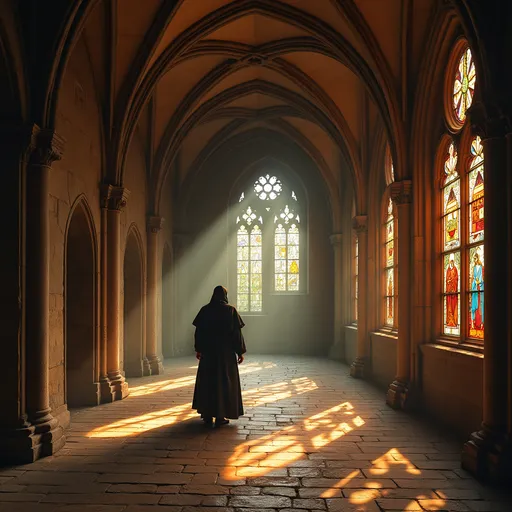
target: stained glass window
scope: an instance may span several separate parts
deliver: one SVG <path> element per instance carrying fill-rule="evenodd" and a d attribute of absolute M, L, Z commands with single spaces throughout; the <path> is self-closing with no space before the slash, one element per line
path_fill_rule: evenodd
<path fill-rule="evenodd" d="M 384 313 L 384 322 L 386 326 L 394 327 L 396 319 L 397 291 L 396 284 L 396 265 L 397 261 L 396 254 L 396 222 L 394 214 L 393 202 L 389 197 L 388 201 L 384 226 Z"/>
<path fill-rule="evenodd" d="M 353 317 L 356 322 L 358 318 L 358 255 L 359 257 L 358 250 L 358 240 L 357 235 L 354 235 L 354 246 L 353 244 L 354 250 L 353 249 L 354 254 L 353 257 L 354 261 L 353 266 L 354 266 L 353 279 L 353 303 L 354 308 Z"/>
<path fill-rule="evenodd" d="M 455 75 L 453 86 L 452 107 L 456 117 L 460 123 L 464 123 L 467 111 L 472 104 L 476 82 L 476 70 L 470 47 L 466 48 L 461 57 Z"/>
<path fill-rule="evenodd" d="M 482 340 L 484 336 L 484 250 L 483 242 L 484 236 L 484 157 L 481 139 L 477 136 L 472 141 L 470 150 L 471 158 L 467 175 L 468 193 L 468 221 L 469 227 L 468 231 L 470 247 L 468 253 L 468 266 L 469 272 L 468 291 L 468 304 L 469 308 L 468 321 L 468 337 Z"/>
<path fill-rule="evenodd" d="M 468 182 L 469 188 L 469 200 L 470 204 L 469 209 L 469 234 L 471 243 L 483 240 L 484 230 L 484 166 L 483 149 L 480 137 L 476 137 L 472 142 L 471 147 L 471 154 L 472 158 L 469 170 Z"/>
<path fill-rule="evenodd" d="M 237 229 L 237 253 L 236 260 L 237 276 L 237 306 L 241 312 L 262 312 L 264 297 L 266 292 L 283 292 L 300 293 L 303 281 L 301 214 L 300 195 L 296 188 L 288 187 L 288 183 L 272 173 L 264 173 L 255 182 L 239 195 L 235 216 Z M 264 276 L 265 270 L 273 271 L 274 276 Z M 271 243 L 272 229 L 274 230 L 274 239 L 273 248 Z M 266 240 L 264 251 L 262 242 L 263 236 Z M 269 226 L 265 232 L 264 225 Z"/>
<path fill-rule="evenodd" d="M 457 169 L 458 154 L 455 145 L 452 141 L 449 145 L 444 164 L 443 189 L 442 195 L 443 205 L 443 218 L 442 222 L 443 228 L 443 301 L 444 305 L 443 324 L 443 330 L 444 334 L 460 336 L 460 251 L 456 250 L 461 246 L 460 211 L 461 206 L 460 185 L 460 179 Z"/>
<path fill-rule="evenodd" d="M 262 231 L 259 224 L 253 222 L 258 222 L 258 218 L 255 212 L 249 206 L 242 216 L 243 223 L 239 228 L 237 232 L 237 306 L 240 311 L 249 312 L 262 312 Z"/>
<path fill-rule="evenodd" d="M 275 291 L 279 292 L 290 291 L 299 291 L 300 279 L 300 233 L 299 229 L 300 217 L 286 205 L 284 209 L 275 217 L 274 221 L 276 225 L 274 245 L 275 249 L 274 262 Z"/>
<path fill-rule="evenodd" d="M 484 155 L 482 143 L 479 137 L 468 137 L 466 132 L 472 128 L 465 123 L 468 109 L 472 104 L 475 92 L 476 78 L 476 70 L 471 50 L 467 45 L 461 55 L 457 54 L 457 66 L 453 76 L 453 88 L 445 92 L 451 95 L 451 105 L 452 113 L 447 120 L 452 132 L 461 131 L 453 136 L 457 142 L 451 140 L 444 159 L 441 187 L 442 214 L 441 218 L 442 284 L 442 334 L 457 337 L 461 340 L 483 340 L 484 336 L 484 182 Z"/>

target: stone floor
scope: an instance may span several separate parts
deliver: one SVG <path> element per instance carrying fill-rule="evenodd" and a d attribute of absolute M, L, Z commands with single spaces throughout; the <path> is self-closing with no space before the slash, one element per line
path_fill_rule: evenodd
<path fill-rule="evenodd" d="M 67 444 L 58 455 L 24 466 L 0 470 L 0 512 L 191 512 L 197 510 L 216 512 L 291 510 L 334 511 L 512 511 L 512 497 L 484 487 L 459 468 L 460 444 L 403 413 L 385 407 L 383 394 L 366 383 L 347 377 L 348 368 L 332 361 L 309 358 L 249 356 L 240 368 L 247 415 L 220 429 L 207 429 L 190 408 L 197 362 L 190 358 L 166 361 L 165 375 L 130 380 L 131 394 L 125 401 L 74 411 Z"/>

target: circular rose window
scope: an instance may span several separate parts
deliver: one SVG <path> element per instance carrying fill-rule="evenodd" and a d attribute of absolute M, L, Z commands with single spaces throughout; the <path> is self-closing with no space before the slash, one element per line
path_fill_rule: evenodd
<path fill-rule="evenodd" d="M 476 70 L 471 51 L 467 46 L 460 58 L 456 71 L 453 84 L 452 103 L 452 107 L 454 115 L 459 124 L 463 124 L 466 119 L 466 114 L 473 101 L 476 79 Z"/>
<path fill-rule="evenodd" d="M 268 175 L 262 176 L 258 178 L 254 185 L 254 190 L 259 199 L 264 200 L 274 200 L 280 195 L 282 190 L 282 186 L 281 181 L 277 177 Z"/>

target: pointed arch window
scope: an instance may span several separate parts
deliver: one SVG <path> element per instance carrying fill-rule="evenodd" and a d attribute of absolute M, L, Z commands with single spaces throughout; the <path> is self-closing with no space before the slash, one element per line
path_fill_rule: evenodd
<path fill-rule="evenodd" d="M 475 92 L 476 73 L 471 51 L 467 44 L 463 47 L 459 44 L 452 58 L 452 65 L 447 88 L 451 93 L 450 107 L 447 111 L 446 122 L 454 134 L 452 139 L 445 146 L 442 162 L 441 183 L 441 231 L 442 305 L 442 334 L 458 341 L 478 342 L 484 340 L 484 290 L 485 276 L 484 239 L 484 153 L 480 137 L 471 134 L 471 128 L 466 122 L 467 109 L 471 106 Z"/>
<path fill-rule="evenodd" d="M 353 307 L 353 319 L 356 323 L 358 319 L 358 272 L 359 265 L 358 239 L 357 234 L 354 234 L 353 239 L 353 283 L 352 287 L 353 293 L 353 301 L 352 299 Z"/>
<path fill-rule="evenodd" d="M 270 173 L 259 176 L 250 189 L 242 192 L 238 200 L 240 212 L 236 219 L 237 231 L 236 267 L 237 271 L 237 306 L 240 311 L 259 313 L 264 310 L 264 297 L 266 293 L 300 293 L 303 289 L 303 253 L 301 216 L 302 212 L 296 192 L 287 186 L 286 182 L 276 175 Z"/>
<path fill-rule="evenodd" d="M 274 245 L 275 249 L 274 264 L 275 288 L 275 292 L 292 291 L 299 291 L 300 279 L 300 233 L 299 229 L 300 221 L 300 216 L 287 206 L 280 212 L 279 216 L 275 216 L 274 222 L 276 226 L 275 228 Z"/>
<path fill-rule="evenodd" d="M 390 198 L 386 196 L 387 201 L 386 210 L 383 228 L 383 255 L 384 277 L 384 302 L 383 306 L 384 310 L 384 325 L 391 328 L 396 328 L 397 314 L 396 316 L 397 306 L 397 238 L 397 231 L 395 210 L 393 202 Z"/>
<path fill-rule="evenodd" d="M 240 311 L 262 312 L 262 258 L 263 236 L 261 227 L 263 223 L 262 218 L 257 216 L 256 212 L 249 206 L 242 216 L 237 218 L 237 224 L 240 223 L 237 233 L 237 303 Z"/>

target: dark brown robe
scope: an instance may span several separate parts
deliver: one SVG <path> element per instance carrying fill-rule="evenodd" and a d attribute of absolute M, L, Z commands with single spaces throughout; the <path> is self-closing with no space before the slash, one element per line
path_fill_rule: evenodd
<path fill-rule="evenodd" d="M 244 324 L 236 309 L 225 301 L 216 300 L 212 298 L 211 302 L 200 310 L 193 323 L 196 328 L 195 335 L 195 351 L 201 354 L 196 380 L 192 407 L 205 418 L 223 418 L 236 419 L 244 414 L 237 360 L 237 355 L 245 354 L 246 350 L 243 334 L 241 330 Z"/>

